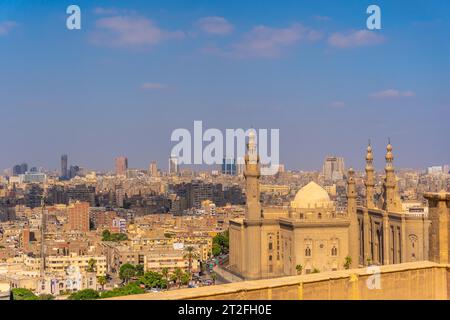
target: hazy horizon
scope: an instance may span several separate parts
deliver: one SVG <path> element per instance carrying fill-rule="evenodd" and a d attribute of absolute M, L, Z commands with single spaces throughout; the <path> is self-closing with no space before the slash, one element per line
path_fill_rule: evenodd
<path fill-rule="evenodd" d="M 421 2 L 377 1 L 382 11 L 382 30 L 368 31 L 365 26 L 369 1 L 346 1 L 345 6 L 334 1 L 260 1 L 256 3 L 239 1 L 214 2 L 205 0 L 169 1 L 6 1 L 0 1 L 0 114 L 3 136 L 1 141 L 0 170 L 25 162 L 30 166 L 60 170 L 60 155 L 69 154 L 69 164 L 104 171 L 113 170 L 115 156 L 126 155 L 132 168 L 147 168 L 153 159 L 164 170 L 172 147 L 171 132 L 179 127 L 193 130 L 193 120 L 202 120 L 205 128 L 257 128 L 280 129 L 280 162 L 291 170 L 320 170 L 326 155 L 344 156 L 346 166 L 362 170 L 368 139 L 372 141 L 376 168 L 382 171 L 388 136 L 392 141 L 395 167 L 423 169 L 430 166 L 450 164 L 450 106 L 450 4 L 446 1 Z M 80 6 L 82 14 L 82 30 L 66 29 L 66 7 L 72 3 Z"/>

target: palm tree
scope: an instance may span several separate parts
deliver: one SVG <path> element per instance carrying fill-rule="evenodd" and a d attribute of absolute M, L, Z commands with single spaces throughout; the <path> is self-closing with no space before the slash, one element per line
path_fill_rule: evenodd
<path fill-rule="evenodd" d="M 195 248 L 192 246 L 187 246 L 185 249 L 184 259 L 185 258 L 189 259 L 188 260 L 188 270 L 190 279 L 192 279 L 192 265 L 193 259 L 198 259 L 199 257 L 197 253 L 195 252 Z"/>
<path fill-rule="evenodd" d="M 181 281 L 183 276 L 183 272 L 180 267 L 176 268 L 174 272 L 175 278 L 178 283 L 178 286 L 181 287 Z"/>
<path fill-rule="evenodd" d="M 301 275 L 302 274 L 302 270 L 303 268 L 301 264 L 297 264 L 299 265 L 296 265 L 297 275 Z"/>
<path fill-rule="evenodd" d="M 167 267 L 163 267 L 161 273 L 162 275 L 167 282 L 168 284 L 169 269 Z"/>
<path fill-rule="evenodd" d="M 104 291 L 104 285 L 106 284 L 107 280 L 105 276 L 100 276 L 97 278 L 97 282 L 101 285 L 102 291 Z"/>

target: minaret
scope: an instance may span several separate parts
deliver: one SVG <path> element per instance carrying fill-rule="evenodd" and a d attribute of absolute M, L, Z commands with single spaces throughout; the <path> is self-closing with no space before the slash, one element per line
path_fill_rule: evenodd
<path fill-rule="evenodd" d="M 357 268 L 359 264 L 359 231 L 357 213 L 357 203 L 356 199 L 357 197 L 354 176 L 354 171 L 351 167 L 348 171 L 347 184 L 347 209 L 348 217 L 350 221 L 349 234 L 349 255 L 352 261 L 351 266 L 353 268 Z"/>
<path fill-rule="evenodd" d="M 260 190 L 259 180 L 260 176 L 260 170 L 259 157 L 257 151 L 256 136 L 254 130 L 251 130 L 249 134 L 249 141 L 247 145 L 248 151 L 245 157 L 245 170 L 244 174 L 246 181 L 246 188 L 247 208 L 246 219 L 257 219 L 261 218 Z"/>
<path fill-rule="evenodd" d="M 386 175 L 385 179 L 384 184 L 383 210 L 390 211 L 395 210 L 396 205 L 395 202 L 396 179 L 395 175 L 393 162 L 394 158 L 392 151 L 392 146 L 390 140 L 387 146 L 386 161 L 385 171 Z"/>
<path fill-rule="evenodd" d="M 260 172 L 259 157 L 257 152 L 256 137 L 254 130 L 251 130 L 249 134 L 249 141 L 247 145 L 248 152 L 245 158 L 245 169 L 244 176 L 246 180 L 246 202 L 247 208 L 244 221 L 245 243 L 245 264 L 244 277 L 249 280 L 261 278 L 261 226 L 262 222 L 261 215 L 260 190 L 259 180 L 260 176 Z"/>
<path fill-rule="evenodd" d="M 368 209 L 372 209 L 375 208 L 374 199 L 374 190 L 375 182 L 374 175 L 373 158 L 372 147 L 370 142 L 369 140 L 369 144 L 367 148 L 366 159 L 366 165 L 365 169 L 366 173 L 366 178 L 365 182 L 366 190 L 366 205 Z"/>

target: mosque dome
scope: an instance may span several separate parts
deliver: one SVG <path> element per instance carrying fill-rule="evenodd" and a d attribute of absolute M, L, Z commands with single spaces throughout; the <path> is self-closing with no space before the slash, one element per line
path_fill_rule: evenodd
<path fill-rule="evenodd" d="M 332 205 L 332 201 L 330 199 L 329 195 L 326 190 L 313 181 L 312 181 L 300 189 L 296 194 L 295 199 L 291 203 L 292 208 L 314 208 L 329 207 Z"/>

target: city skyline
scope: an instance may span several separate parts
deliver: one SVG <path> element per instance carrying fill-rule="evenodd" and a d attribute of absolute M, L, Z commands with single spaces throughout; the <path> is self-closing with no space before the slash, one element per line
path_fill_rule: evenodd
<path fill-rule="evenodd" d="M 145 168 L 155 159 L 164 169 L 171 150 L 170 133 L 177 128 L 192 128 L 193 120 L 203 120 L 207 128 L 280 128 L 280 161 L 289 169 L 319 170 L 326 155 L 333 154 L 344 157 L 347 166 L 361 170 L 365 162 L 361 155 L 366 148 L 368 138 L 372 140 L 375 168 L 382 170 L 388 136 L 392 139 L 396 168 L 422 168 L 449 163 L 450 151 L 448 147 L 450 102 L 450 56 L 448 6 L 444 0 L 427 4 L 411 0 L 408 4 L 378 1 L 382 14 L 382 30 L 370 32 L 365 29 L 366 9 L 370 2 L 350 1 L 344 6 L 333 2 L 284 1 L 282 5 L 263 1 L 258 5 L 234 1 L 219 4 L 208 1 L 164 1 L 123 3 L 118 1 L 76 1 L 82 11 L 82 29 L 69 31 L 65 27 L 67 2 L 47 2 L 45 7 L 23 1 L 3 1 L 0 16 L 0 76 L 1 116 L 8 133 L 1 143 L 0 169 L 12 168 L 17 163 L 26 162 L 33 166 L 58 170 L 61 154 L 69 154 L 70 163 L 96 170 L 114 170 L 114 158 L 124 154 L 130 161 L 130 167 Z"/>

